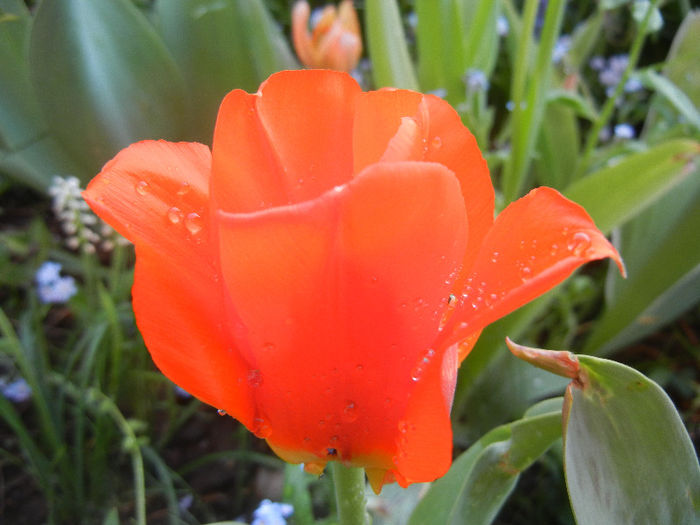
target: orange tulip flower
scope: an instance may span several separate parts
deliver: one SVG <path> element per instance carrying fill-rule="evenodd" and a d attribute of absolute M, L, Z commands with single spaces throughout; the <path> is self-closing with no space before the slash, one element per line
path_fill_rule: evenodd
<path fill-rule="evenodd" d="M 294 6 L 292 12 L 292 38 L 295 49 L 301 62 L 308 67 L 333 69 L 341 71 L 350 71 L 356 66 L 362 53 L 362 43 L 359 24 L 352 0 L 343 0 L 337 9 L 330 5 L 325 7 L 313 29 L 313 33 L 309 34 L 308 26 L 310 14 L 310 7 L 306 1 L 298 1 Z"/>
<path fill-rule="evenodd" d="M 214 134 L 213 151 L 201 144 L 146 141 L 130 145 L 108 163 L 83 194 L 95 212 L 135 244 L 136 260 L 133 301 L 137 322 L 156 365 L 173 381 L 203 401 L 227 412 L 268 443 L 279 456 L 319 473 L 329 459 L 364 467 L 375 490 L 393 479 L 405 485 L 443 476 L 451 462 L 452 439 L 450 413 L 458 367 L 484 327 L 553 287 L 584 262 L 611 256 L 623 268 L 618 254 L 581 207 L 548 188 L 538 188 L 509 206 L 494 220 L 494 192 L 486 164 L 473 137 L 450 106 L 438 97 L 402 90 L 363 91 L 348 74 L 324 70 L 281 72 L 270 77 L 254 95 L 235 89 L 222 102 Z"/>

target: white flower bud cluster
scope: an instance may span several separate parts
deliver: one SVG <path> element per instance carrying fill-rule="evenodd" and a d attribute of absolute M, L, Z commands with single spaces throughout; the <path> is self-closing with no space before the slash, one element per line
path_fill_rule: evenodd
<path fill-rule="evenodd" d="M 79 179 L 73 176 L 64 177 L 54 176 L 49 191 L 52 198 L 52 209 L 59 220 L 63 231 L 66 235 L 66 245 L 71 249 L 80 249 L 87 253 L 93 253 L 98 249 L 108 252 L 114 248 L 115 242 L 123 245 L 128 244 L 127 240 L 114 231 L 111 227 L 100 220 L 90 209 L 88 205 L 82 197 Z"/>

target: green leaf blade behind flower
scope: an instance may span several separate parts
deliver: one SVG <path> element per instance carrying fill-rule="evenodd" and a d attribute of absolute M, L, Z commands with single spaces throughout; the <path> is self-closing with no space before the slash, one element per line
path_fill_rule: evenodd
<path fill-rule="evenodd" d="M 455 461 L 447 474 L 435 482 L 416 508 L 409 521 L 409 525 L 421 525 L 427 523 L 485 525 L 491 523 L 516 484 L 521 472 L 527 468 L 549 448 L 561 435 L 561 410 L 551 411 L 552 405 L 548 399 L 540 410 L 534 406 L 525 418 L 493 429 L 475 443 Z"/>
<path fill-rule="evenodd" d="M 29 57 L 32 84 L 50 130 L 84 168 L 79 174 L 85 181 L 119 150 L 136 141 L 149 138 L 178 139 L 183 132 L 184 92 L 182 79 L 172 58 L 145 17 L 128 0 L 115 0 L 108 2 L 95 2 L 87 0 L 66 0 L 58 2 L 42 2 L 37 10 L 31 34 Z"/>
<path fill-rule="evenodd" d="M 580 204 L 588 211 L 598 227 L 606 234 L 622 224 L 659 199 L 662 195 L 684 179 L 693 171 L 687 167 L 700 151 L 700 144 L 692 140 L 684 139 L 667 140 L 653 147 L 648 150 L 628 155 L 615 165 L 605 167 L 571 184 L 564 192 L 567 197 Z"/>
<path fill-rule="evenodd" d="M 564 446 L 566 479 L 573 509 L 579 525 L 596 525 L 607 523 L 661 524 L 695 524 L 700 516 L 700 469 L 691 441 L 671 401 L 658 385 L 638 372 L 622 364 L 580 354 L 579 360 L 584 380 L 583 389 L 571 385 L 567 391 L 564 412 Z"/>
<path fill-rule="evenodd" d="M 237 87 L 253 93 L 270 74 L 283 69 L 294 69 L 298 67 L 285 41 L 260 0 L 238 0 L 231 2 L 222 2 L 218 0 L 158 0 L 155 5 L 156 24 L 168 48 L 183 74 L 188 92 L 189 117 L 186 138 L 210 144 L 219 105 L 226 94 Z"/>
<path fill-rule="evenodd" d="M 365 24 L 369 55 L 373 64 L 373 73 L 375 88 L 392 87 L 415 90 L 419 89 L 413 65 L 406 44 L 406 40 L 398 7 L 395 0 L 367 0 L 365 6 Z"/>

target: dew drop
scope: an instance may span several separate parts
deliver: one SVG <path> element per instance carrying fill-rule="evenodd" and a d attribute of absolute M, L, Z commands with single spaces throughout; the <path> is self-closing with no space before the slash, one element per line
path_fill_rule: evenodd
<path fill-rule="evenodd" d="M 275 350 L 276 346 L 274 343 L 270 342 L 266 342 L 263 346 L 263 350 L 267 352 L 271 352 L 271 351 Z"/>
<path fill-rule="evenodd" d="M 227 412 L 223 409 L 217 409 L 217 413 L 219 416 L 223 416 L 227 415 Z"/>
<path fill-rule="evenodd" d="M 168 219 L 172 224 L 176 224 L 180 222 L 182 220 L 182 216 L 183 216 L 182 212 L 179 208 L 175 207 L 172 207 L 168 210 L 167 215 Z"/>
<path fill-rule="evenodd" d="M 177 191 L 177 195 L 182 196 L 188 193 L 190 189 L 190 184 L 187 182 L 183 182 Z"/>
<path fill-rule="evenodd" d="M 584 232 L 576 232 L 573 236 L 571 240 L 567 245 L 568 250 L 572 252 L 574 256 L 578 257 L 584 255 L 585 251 L 589 248 L 591 244 L 591 240 L 588 234 Z"/>
<path fill-rule="evenodd" d="M 492 254 L 491 258 L 491 262 L 493 263 L 497 263 L 499 256 L 500 255 L 498 251 L 494 251 Z"/>
<path fill-rule="evenodd" d="M 318 422 L 319 429 L 320 428 L 324 428 L 326 424 L 326 421 L 324 419 L 320 419 Z"/>
<path fill-rule="evenodd" d="M 253 433 L 258 437 L 263 439 L 269 437 L 272 433 L 272 429 L 269 423 L 265 418 L 261 417 L 256 417 L 253 422 Z"/>
<path fill-rule="evenodd" d="M 455 304 L 457 299 L 456 300 L 456 296 L 454 294 L 450 294 L 448 297 L 447 302 L 448 306 L 451 306 Z"/>
<path fill-rule="evenodd" d="M 412 381 L 416 382 L 420 380 L 424 372 L 422 366 L 418 365 L 413 369 L 411 373 L 411 377 Z"/>
<path fill-rule="evenodd" d="M 143 196 L 147 194 L 149 190 L 149 184 L 145 181 L 140 181 L 136 184 L 135 188 L 137 193 Z"/>
<path fill-rule="evenodd" d="M 432 144 L 433 148 L 438 149 L 440 149 L 442 145 L 442 141 L 441 137 L 437 136 L 435 136 L 432 140 Z"/>
<path fill-rule="evenodd" d="M 199 214 L 195 212 L 192 212 L 187 215 L 185 219 L 185 225 L 188 230 L 192 235 L 196 235 L 203 227 L 202 220 Z"/>
<path fill-rule="evenodd" d="M 343 420 L 347 422 L 352 422 L 356 421 L 358 417 L 358 413 L 356 404 L 352 401 L 347 401 L 343 411 Z"/>
<path fill-rule="evenodd" d="M 257 369 L 248 371 L 247 380 L 248 384 L 252 387 L 257 387 L 261 386 L 263 381 L 261 372 Z"/>
<path fill-rule="evenodd" d="M 556 256 L 559 250 L 559 248 L 558 244 L 555 243 L 551 245 L 550 250 L 550 255 L 552 256 Z"/>
<path fill-rule="evenodd" d="M 356 367 L 356 370 L 359 372 L 361 372 L 363 369 L 364 368 L 362 364 L 358 364 Z"/>
<path fill-rule="evenodd" d="M 520 276 L 523 281 L 524 282 L 528 280 L 532 277 L 532 271 L 530 267 L 526 266 L 521 266 L 519 272 Z"/>

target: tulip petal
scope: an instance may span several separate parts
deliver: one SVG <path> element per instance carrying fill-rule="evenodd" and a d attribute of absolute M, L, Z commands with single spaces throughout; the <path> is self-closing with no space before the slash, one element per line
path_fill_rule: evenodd
<path fill-rule="evenodd" d="M 290 181 L 288 180 L 257 114 L 257 95 L 252 95 L 240 90 L 234 90 L 227 95 L 221 104 L 214 134 L 212 157 L 212 177 L 211 184 L 212 208 L 238 213 L 253 211 L 269 207 L 285 205 L 291 202 L 293 192 Z"/>
<path fill-rule="evenodd" d="M 354 130 L 355 172 L 374 162 L 407 160 L 435 162 L 445 166 L 454 172 L 460 182 L 469 220 L 469 245 L 465 253 L 461 274 L 455 285 L 461 289 L 477 254 L 480 246 L 494 219 L 494 191 L 487 165 L 471 132 L 463 125 L 457 112 L 445 101 L 435 96 L 400 90 L 382 90 L 362 94 L 358 99 Z"/>
<path fill-rule="evenodd" d="M 469 226 L 469 242 L 463 263 L 464 273 L 468 272 L 472 265 L 484 238 L 494 222 L 494 191 L 487 164 L 480 151 L 475 138 L 463 124 L 457 112 L 445 101 L 433 95 L 426 95 L 423 100 L 429 117 L 428 128 L 425 133 L 428 148 L 425 155 L 424 160 L 441 164 L 453 171 L 460 182 L 468 216 Z"/>
<path fill-rule="evenodd" d="M 395 136 L 404 117 L 410 117 L 414 116 L 422 99 L 422 94 L 406 90 L 384 89 L 382 90 L 362 93 L 357 99 L 356 110 L 354 119 L 353 142 L 354 161 L 353 172 L 358 173 L 369 165 L 379 161 L 386 150 L 390 140 Z M 402 158 L 393 160 L 420 160 L 418 159 Z"/>
<path fill-rule="evenodd" d="M 466 215 L 457 180 L 449 170 L 434 163 L 401 163 L 373 164 L 345 186 L 329 191 L 314 201 L 250 214 L 221 214 L 221 257 L 225 283 L 246 330 L 240 336 L 250 344 L 242 350 L 252 367 L 259 371 L 256 396 L 258 419 L 266 421 L 264 437 L 284 459 L 322 464 L 332 458 L 388 472 L 398 468 L 397 478 L 425 481 L 444 472 L 441 462 L 411 470 L 419 447 L 427 457 L 450 455 L 448 402 L 455 385 L 444 381 L 439 369 L 443 354 L 428 355 L 437 370 L 425 365 L 425 379 L 417 382 L 410 377 L 414 368 L 423 363 L 446 307 L 451 278 L 462 259 L 467 235 Z M 395 465 L 401 421 L 416 427 L 415 441 L 403 447 L 412 453 Z M 431 415 L 420 415 L 418 408 L 432 401 Z M 437 436 L 434 428 L 447 429 Z"/>
<path fill-rule="evenodd" d="M 291 202 L 300 202 L 314 198 L 331 188 L 349 181 L 352 176 L 353 157 L 352 140 L 355 102 L 362 89 L 348 74 L 327 70 L 285 71 L 273 75 L 261 85 L 257 99 L 257 110 L 261 122 L 284 170 L 291 193 Z"/>
<path fill-rule="evenodd" d="M 597 228 L 590 217 L 581 206 L 567 199 L 551 188 L 541 187 L 509 205 L 498 217 L 483 241 L 465 288 L 439 344 L 448 345 L 479 330 L 547 291 L 562 281 L 581 265 L 587 262 L 608 257 L 613 258 L 624 275 L 624 267 L 619 255 L 613 246 Z"/>
<path fill-rule="evenodd" d="M 224 307 L 215 247 L 209 240 L 208 182 L 211 157 L 207 147 L 201 144 L 146 141 L 128 147 L 116 156 L 89 185 L 83 195 L 94 211 L 135 245 L 137 257 L 133 291 L 134 307 L 139 328 L 154 361 L 166 376 L 202 401 L 223 409 L 245 422 L 251 419 L 252 407 L 247 390 L 236 383 L 248 374 L 244 364 L 233 348 L 233 343 L 224 326 L 216 323 Z"/>

